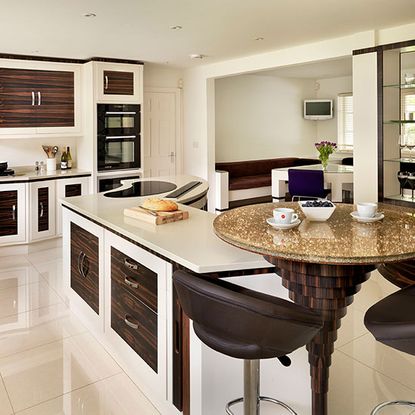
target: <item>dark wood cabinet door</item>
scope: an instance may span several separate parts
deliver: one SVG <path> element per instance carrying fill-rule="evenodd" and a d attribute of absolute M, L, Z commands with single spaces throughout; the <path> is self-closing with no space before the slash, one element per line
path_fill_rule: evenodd
<path fill-rule="evenodd" d="M 134 95 L 134 72 L 108 71 L 103 71 L 103 93 L 106 95 Z"/>
<path fill-rule="evenodd" d="M 36 123 L 37 127 L 70 127 L 75 125 L 74 104 L 74 72 L 52 71 L 36 71 L 37 75 L 36 106 L 35 104 L 36 116 Z"/>
<path fill-rule="evenodd" d="M 17 211 L 18 193 L 16 189 L 11 191 L 0 191 L 0 237 L 2 236 L 17 235 L 18 231 Z"/>
<path fill-rule="evenodd" d="M 31 70 L 0 68 L 0 128 L 29 127 L 36 127 L 35 99 L 36 84 L 35 79 L 35 71 Z"/>
<path fill-rule="evenodd" d="M 79 183 L 75 184 L 65 185 L 65 197 L 69 197 L 78 196 L 82 195 L 82 187 L 81 183 Z"/>
<path fill-rule="evenodd" d="M 143 265 L 129 257 L 113 247 L 111 247 L 111 278 L 115 280 L 124 287 L 124 289 L 136 297 L 155 312 L 157 312 L 157 274 Z"/>
<path fill-rule="evenodd" d="M 38 232 L 45 231 L 49 230 L 49 187 L 43 187 L 38 189 Z"/>
<path fill-rule="evenodd" d="M 74 72 L 4 68 L 0 68 L 0 128 L 12 127 L 69 127 L 74 126 L 75 121 L 74 108 Z"/>
<path fill-rule="evenodd" d="M 111 283 L 111 326 L 118 334 L 157 374 L 157 314 L 151 310 L 135 297 L 128 292 L 116 281 L 112 278 Z"/>
<path fill-rule="evenodd" d="M 79 226 L 71 222 L 70 231 L 71 255 L 71 288 L 99 315 L 99 241 L 97 237 Z"/>

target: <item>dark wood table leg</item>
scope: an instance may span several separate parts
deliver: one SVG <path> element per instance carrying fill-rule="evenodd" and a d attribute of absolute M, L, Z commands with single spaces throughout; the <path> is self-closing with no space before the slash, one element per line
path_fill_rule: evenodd
<path fill-rule="evenodd" d="M 369 278 L 370 274 L 376 267 L 372 265 L 329 265 L 293 262 L 265 256 L 265 259 L 276 266 L 278 275 L 283 279 L 283 284 L 289 291 L 291 299 L 296 303 L 310 308 L 317 311 L 322 315 L 324 323 L 323 327 L 320 331 L 307 346 L 309 357 L 312 394 L 312 415 L 327 415 L 327 397 L 329 381 L 329 368 L 331 364 L 331 356 L 334 350 L 334 343 L 337 338 L 337 331 L 341 323 L 341 318 L 347 314 L 347 306 L 352 303 L 354 294 L 358 292 L 361 284 Z"/>

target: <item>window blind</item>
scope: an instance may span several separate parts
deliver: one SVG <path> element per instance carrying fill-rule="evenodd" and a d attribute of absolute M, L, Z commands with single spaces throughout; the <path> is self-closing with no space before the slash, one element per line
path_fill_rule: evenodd
<path fill-rule="evenodd" d="M 337 139 L 338 145 L 340 149 L 353 149 L 353 98 L 352 93 L 344 93 L 338 95 L 337 100 L 337 109 L 338 131 L 338 135 Z"/>

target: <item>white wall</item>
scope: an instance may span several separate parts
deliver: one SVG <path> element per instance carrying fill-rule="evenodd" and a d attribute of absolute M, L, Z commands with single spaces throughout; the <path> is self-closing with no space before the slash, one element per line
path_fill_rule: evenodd
<path fill-rule="evenodd" d="M 32 138 L 8 139 L 0 139 L 0 159 L 9 162 L 9 167 L 22 166 L 34 166 L 35 161 L 44 161 L 46 164 L 46 155 L 42 148 L 42 145 L 57 145 L 61 151 L 63 147 L 70 146 L 72 158 L 76 161 L 77 160 L 76 147 L 77 138 L 55 138 L 51 139 L 39 138 Z"/>
<path fill-rule="evenodd" d="M 353 87 L 352 84 L 352 76 L 348 76 L 344 77 L 340 77 L 325 79 L 320 79 L 316 80 L 319 86 L 316 93 L 316 99 L 332 99 L 334 104 L 334 116 L 332 119 L 328 120 L 315 121 L 317 130 L 316 137 L 317 135 L 317 141 L 325 140 L 337 142 L 337 96 L 341 93 L 352 92 Z"/>
<path fill-rule="evenodd" d="M 149 63 L 144 64 L 143 78 L 144 88 L 148 87 L 167 88 L 177 88 L 181 87 L 181 80 L 183 77 L 183 70 L 179 68 L 171 67 L 168 65 L 155 64 Z"/>
<path fill-rule="evenodd" d="M 315 122 L 303 119 L 302 100 L 315 96 L 315 80 L 303 79 L 281 78 L 272 76 L 250 75 L 239 76 L 217 79 L 215 85 L 215 109 L 216 161 L 231 161 L 293 156 L 315 157 L 316 153 L 314 146 L 316 135 L 316 127 Z"/>

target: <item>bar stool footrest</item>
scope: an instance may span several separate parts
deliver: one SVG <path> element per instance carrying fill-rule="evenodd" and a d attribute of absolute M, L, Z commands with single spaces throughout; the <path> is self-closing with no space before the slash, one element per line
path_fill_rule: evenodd
<path fill-rule="evenodd" d="M 389 406 L 396 405 L 409 406 L 415 408 L 415 402 L 411 401 L 397 400 L 395 401 L 389 401 L 381 403 L 372 410 L 371 415 L 377 415 L 382 408 Z"/>
<path fill-rule="evenodd" d="M 293 409 L 283 402 L 273 398 L 262 396 L 258 396 L 259 401 L 263 401 L 270 402 L 277 405 L 281 406 L 285 409 L 292 415 L 298 415 Z M 244 398 L 240 398 L 233 400 L 226 404 L 225 409 L 226 413 L 229 415 L 236 415 L 231 411 L 230 407 L 238 403 L 242 403 L 244 400 Z M 256 414 L 251 414 L 254 415 Z"/>

